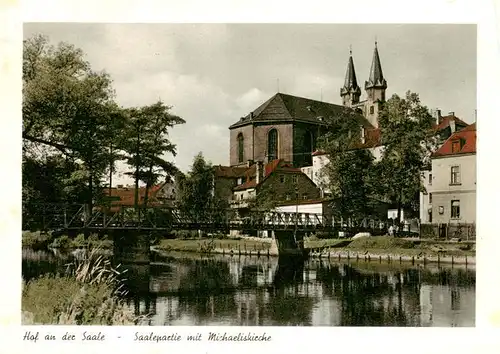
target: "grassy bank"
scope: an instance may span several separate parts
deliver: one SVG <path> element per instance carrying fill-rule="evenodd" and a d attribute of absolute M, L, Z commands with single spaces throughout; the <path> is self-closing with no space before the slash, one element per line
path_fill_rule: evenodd
<path fill-rule="evenodd" d="M 305 243 L 305 248 L 318 248 L 325 247 L 335 252 L 351 252 L 352 254 L 367 253 L 378 255 L 397 255 L 413 257 L 422 256 L 435 256 L 439 255 L 444 257 L 448 256 L 461 257 L 475 257 L 475 246 L 470 244 L 462 243 L 448 243 L 414 240 L 404 239 L 387 236 L 378 236 L 374 237 L 361 238 L 354 240 L 313 240 Z"/>
<path fill-rule="evenodd" d="M 323 249 L 327 249 L 332 252 L 341 252 L 355 254 L 369 253 L 375 255 L 393 255 L 414 257 L 421 256 L 438 256 L 471 257 L 475 257 L 475 246 L 463 243 L 446 243 L 403 239 L 386 236 L 377 236 L 353 240 L 347 239 L 316 239 L 315 237 L 307 238 L 304 243 L 304 248 L 312 250 Z M 270 248 L 271 244 L 268 240 L 250 239 L 243 238 L 239 239 L 165 239 L 160 241 L 156 248 L 162 251 L 197 252 L 207 252 L 224 249 L 227 253 L 232 250 L 236 253 L 240 249 L 243 251 L 266 251 Z"/>
<path fill-rule="evenodd" d="M 83 248 L 94 248 L 109 249 L 113 247 L 113 241 L 105 238 L 104 239 L 100 238 L 95 234 L 91 234 L 86 240 L 83 234 L 80 234 L 73 238 L 66 235 L 56 236 L 50 232 L 42 232 L 38 231 L 34 232 L 27 231 L 23 231 L 22 236 L 22 246 L 25 248 L 29 248 L 35 250 L 46 250 L 50 248 L 70 249 Z"/>
<path fill-rule="evenodd" d="M 91 325 L 118 325 L 133 324 L 135 320 L 133 314 L 120 298 L 122 287 L 120 279 L 121 273 L 118 269 L 112 268 L 109 261 L 98 254 L 98 250 L 94 249 L 85 260 L 74 263 L 74 271 L 66 276 L 59 277 L 46 275 L 23 284 L 22 297 L 22 321 L 23 325 L 38 324 Z"/>
<path fill-rule="evenodd" d="M 221 240 L 217 239 L 167 239 L 160 240 L 156 248 L 163 251 L 199 252 L 208 252 L 215 249 L 224 249 L 229 251 L 231 250 L 235 251 L 239 249 L 244 250 L 266 251 L 270 248 L 271 244 L 270 242 L 243 238 L 241 239 L 225 239 Z"/>

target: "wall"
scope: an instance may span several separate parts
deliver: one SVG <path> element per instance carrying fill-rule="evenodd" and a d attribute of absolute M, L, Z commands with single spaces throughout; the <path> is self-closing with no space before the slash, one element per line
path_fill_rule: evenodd
<path fill-rule="evenodd" d="M 267 154 L 268 140 L 267 142 L 268 132 L 272 129 L 278 129 L 278 158 L 288 161 L 292 161 L 293 155 L 293 126 L 290 124 L 274 124 L 272 125 L 256 125 L 254 129 L 254 160 L 259 161 L 268 162 L 267 158 Z"/>
<path fill-rule="evenodd" d="M 306 204 L 298 205 L 298 213 L 303 213 L 322 214 L 323 212 L 323 204 L 321 203 L 316 203 L 314 204 Z M 276 208 L 276 211 L 279 212 L 295 213 L 296 211 L 297 206 L 295 205 L 288 205 L 286 206 L 280 206 Z"/>
<path fill-rule="evenodd" d="M 250 125 L 245 126 L 230 130 L 230 165 L 233 166 L 238 165 L 242 165 L 246 164 L 248 160 L 253 160 L 253 127 L 254 126 Z M 238 158 L 238 142 L 237 138 L 239 133 L 242 133 L 244 138 L 244 158 L 242 163 L 239 163 Z"/>
<path fill-rule="evenodd" d="M 329 161 L 328 155 L 319 155 L 317 156 L 313 156 L 313 179 L 312 177 L 313 182 L 317 185 L 322 189 L 324 193 L 329 193 L 329 189 L 324 187 L 322 184 L 324 184 L 328 183 L 328 179 L 327 176 L 322 175 L 321 171 L 322 169 Z"/>
<path fill-rule="evenodd" d="M 446 223 L 451 222 L 470 223 L 475 222 L 476 218 L 476 154 L 470 154 L 466 155 L 462 155 L 439 158 L 432 159 L 432 186 L 429 186 L 428 193 L 432 193 L 432 207 L 433 223 Z M 460 166 L 461 185 L 451 185 L 451 166 Z M 456 219 L 451 219 L 451 200 L 460 200 L 460 218 Z M 439 215 L 439 206 L 443 207 L 444 212 Z"/>
<path fill-rule="evenodd" d="M 297 180 L 298 196 L 300 200 L 303 200 L 303 195 L 305 194 L 308 200 L 320 198 L 320 189 L 304 174 L 300 172 L 296 173 L 290 172 L 286 172 L 278 170 L 274 172 L 259 185 L 257 189 L 257 198 L 272 198 L 273 201 L 287 201 L 287 195 L 290 196 L 289 202 L 290 201 L 296 200 L 295 189 L 295 183 L 293 183 L 293 175 L 297 175 Z M 280 176 L 284 176 L 284 182 L 281 182 Z"/>

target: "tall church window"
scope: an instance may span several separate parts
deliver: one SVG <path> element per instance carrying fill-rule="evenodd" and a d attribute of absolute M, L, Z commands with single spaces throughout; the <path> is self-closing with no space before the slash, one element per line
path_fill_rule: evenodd
<path fill-rule="evenodd" d="M 244 161 L 244 138 L 242 133 L 239 133 L 237 137 L 238 151 L 238 162 L 241 163 Z"/>
<path fill-rule="evenodd" d="M 309 131 L 305 131 L 304 134 L 304 141 L 303 148 L 304 158 L 303 160 L 307 166 L 312 165 L 312 154 L 314 150 L 314 140 L 313 133 Z"/>
<path fill-rule="evenodd" d="M 268 134 L 268 161 L 272 161 L 273 160 L 278 159 L 278 131 L 275 129 L 271 129 Z"/>

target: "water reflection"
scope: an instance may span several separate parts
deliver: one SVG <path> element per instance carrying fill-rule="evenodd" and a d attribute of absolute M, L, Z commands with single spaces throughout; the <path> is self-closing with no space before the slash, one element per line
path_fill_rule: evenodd
<path fill-rule="evenodd" d="M 475 271 L 466 269 L 421 267 L 404 268 L 394 265 L 366 263 L 349 264 L 315 260 L 299 261 L 295 258 L 224 257 L 220 256 L 208 257 L 177 255 L 164 256 L 154 255 L 151 265 L 128 266 L 126 285 L 128 289 L 127 302 L 141 318 L 140 323 L 150 325 L 267 325 L 364 326 L 474 326 L 475 308 Z M 27 277 L 31 276 L 35 269 L 45 267 L 34 261 L 23 261 L 23 274 Z M 56 266 L 47 271 L 53 272 Z"/>

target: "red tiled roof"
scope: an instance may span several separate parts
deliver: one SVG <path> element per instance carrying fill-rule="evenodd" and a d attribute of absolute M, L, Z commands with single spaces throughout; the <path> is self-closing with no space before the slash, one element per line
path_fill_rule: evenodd
<path fill-rule="evenodd" d="M 251 188 L 255 188 L 257 184 L 256 183 L 256 179 L 252 179 L 252 180 L 246 182 L 240 185 L 236 186 L 233 190 L 237 191 L 238 190 L 243 190 Z"/>
<path fill-rule="evenodd" d="M 120 197 L 120 200 L 114 200 L 110 203 L 114 206 L 120 206 L 118 205 L 127 206 L 133 206 L 135 201 L 135 188 L 111 188 L 111 197 Z M 158 202 L 154 194 L 160 189 L 160 186 L 156 185 L 151 187 L 148 193 L 148 202 L 153 204 Z M 143 204 L 146 188 L 141 186 L 139 189 L 139 205 Z"/>
<path fill-rule="evenodd" d="M 468 124 L 456 116 L 448 115 L 449 116 L 445 116 L 441 117 L 442 121 L 438 124 L 434 124 L 433 129 L 437 131 L 440 131 L 446 128 L 450 125 L 450 121 L 455 121 L 455 124 L 466 127 Z"/>
<path fill-rule="evenodd" d="M 266 177 L 272 173 L 279 165 L 283 160 L 279 159 L 276 159 L 266 164 L 264 168 L 264 177 Z"/>
<path fill-rule="evenodd" d="M 238 167 L 230 166 L 225 166 L 217 165 L 219 166 L 214 166 L 215 176 L 218 177 L 235 178 L 244 177 L 248 169 L 248 167 L 244 166 L 236 166 Z"/>
<path fill-rule="evenodd" d="M 470 153 L 476 153 L 476 122 L 459 131 L 450 136 L 445 142 L 433 155 L 433 157 L 453 156 L 456 155 Z M 453 152 L 452 149 L 453 142 L 458 141 L 456 140 L 460 141 L 460 150 L 457 152 Z"/>
<path fill-rule="evenodd" d="M 285 172 L 290 172 L 295 173 L 299 172 L 302 173 L 302 170 L 299 168 L 294 168 L 292 164 L 285 161 L 281 159 L 277 159 L 267 163 L 264 167 L 264 172 L 263 176 L 262 181 L 266 178 L 273 172 L 277 170 Z M 246 168 L 246 170 L 243 174 L 246 178 L 246 182 L 233 188 L 233 190 L 242 190 L 256 187 L 256 166 L 255 164 L 250 167 Z"/>

